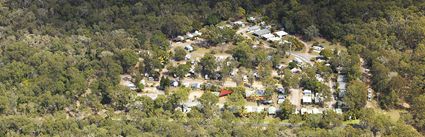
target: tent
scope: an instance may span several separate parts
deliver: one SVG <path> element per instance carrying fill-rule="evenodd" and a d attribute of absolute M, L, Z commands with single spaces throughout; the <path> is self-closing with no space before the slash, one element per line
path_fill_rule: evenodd
<path fill-rule="evenodd" d="M 224 89 L 220 91 L 219 97 L 225 96 L 230 94 L 233 92 L 229 90 L 224 90 Z"/>

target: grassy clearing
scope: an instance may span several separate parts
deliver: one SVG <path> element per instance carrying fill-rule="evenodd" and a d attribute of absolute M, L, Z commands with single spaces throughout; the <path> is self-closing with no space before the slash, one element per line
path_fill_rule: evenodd
<path fill-rule="evenodd" d="M 360 122 L 360 120 L 347 120 L 349 121 L 344 121 L 343 124 L 346 125 L 353 125 L 361 123 Z"/>

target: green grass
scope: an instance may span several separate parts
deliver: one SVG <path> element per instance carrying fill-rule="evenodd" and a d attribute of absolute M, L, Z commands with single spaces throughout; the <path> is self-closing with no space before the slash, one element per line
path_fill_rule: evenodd
<path fill-rule="evenodd" d="M 346 125 L 353 125 L 361 123 L 360 122 L 360 120 L 350 120 L 348 121 L 344 121 L 343 124 Z"/>

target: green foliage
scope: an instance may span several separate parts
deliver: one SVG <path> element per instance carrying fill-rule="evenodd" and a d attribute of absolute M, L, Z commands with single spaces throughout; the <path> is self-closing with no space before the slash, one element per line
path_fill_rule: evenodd
<path fill-rule="evenodd" d="M 122 68 L 126 71 L 124 72 L 129 72 L 130 68 L 132 68 L 135 64 L 136 66 L 136 64 L 138 60 L 138 56 L 133 50 L 127 49 L 125 49 L 121 51 L 119 56 L 121 63 Z"/>
<path fill-rule="evenodd" d="M 39 1 L 0 1 L 0 136 L 204 136 L 290 136 L 294 133 L 299 136 L 421 136 L 415 129 L 403 123 L 390 121 L 388 117 L 367 112 L 358 113 L 362 123 L 354 128 L 349 125 L 339 126 L 340 116 L 329 113 L 308 118 L 304 127 L 292 127 L 295 132 L 280 129 L 280 124 L 272 124 L 264 130 L 242 119 L 229 107 L 223 112 L 212 109 L 198 111 L 195 107 L 188 115 L 175 110 L 186 100 L 190 90 L 182 88 L 170 89 L 172 94 L 166 96 L 160 95 L 154 100 L 146 97 L 136 98 L 133 92 L 119 86 L 121 74 L 147 75 L 157 78 L 172 56 L 170 52 L 170 38 L 198 29 L 205 25 L 215 25 L 224 20 L 242 19 L 246 14 L 255 16 L 262 14 L 262 20 L 275 23 L 276 27 L 283 27 L 292 34 L 304 34 L 306 38 L 311 38 L 319 35 L 347 47 L 347 52 L 335 53 L 324 50 L 322 54 L 329 59 L 334 72 L 337 67 L 343 67 L 342 73 L 346 73 L 351 81 L 347 97 L 348 105 L 357 108 L 363 107 L 364 102 L 358 99 L 364 99 L 362 84 L 355 84 L 358 79 L 363 79 L 360 72 L 360 56 L 364 59 L 365 67 L 371 69 L 371 86 L 377 93 L 382 108 L 397 107 L 401 101 L 411 104 L 412 121 L 408 122 L 424 133 L 423 95 L 425 70 L 425 52 L 424 48 L 425 28 L 424 6 L 423 1 L 373 1 L 369 0 L 359 1 L 352 0 L 338 1 L 300 1 L 294 0 L 272 1 L 246 0 L 224 1 L 166 1 L 162 0 L 126 1 L 93 1 L 51 0 L 47 2 Z M 267 55 L 273 55 L 272 67 L 280 61 L 272 53 L 252 49 L 250 44 L 239 44 L 231 53 L 240 65 L 247 68 L 256 68 L 259 64 L 265 80 L 270 81 L 267 72 L 270 65 L 265 63 Z M 203 36 L 213 45 L 224 43 L 244 43 L 245 39 L 240 37 L 232 28 L 209 26 Z M 208 55 L 201 64 L 203 73 L 215 73 L 218 65 L 212 55 Z M 242 90 L 235 89 L 233 94 L 229 96 L 227 106 L 232 105 L 242 106 L 245 102 Z M 286 71 L 281 84 L 290 87 L 297 87 L 300 76 Z M 294 50 L 302 50 L 303 44 L 295 38 L 288 37 Z M 204 104 L 215 104 L 217 98 L 207 93 L 202 98 Z M 168 89 L 170 82 L 168 78 L 162 77 L 160 87 Z M 174 72 L 181 76 L 186 70 L 186 66 L 177 66 Z M 300 117 L 296 115 L 289 115 L 291 123 L 298 123 Z M 283 56 L 287 46 L 280 46 L 277 54 Z M 316 68 L 320 72 L 329 72 L 324 66 Z M 252 117 L 258 121 L 265 116 L 260 114 Z M 210 90 L 218 91 L 220 87 L 214 86 Z M 228 68 L 220 73 L 229 73 Z M 134 65 L 140 70 L 133 70 Z M 316 84 L 310 84 L 320 89 Z"/>
<path fill-rule="evenodd" d="M 293 105 L 292 104 L 289 100 L 290 99 L 286 99 L 280 106 L 281 110 L 280 117 L 282 119 L 288 119 L 292 120 L 292 123 L 298 123 L 298 121 L 300 121 L 297 117 L 292 115 L 293 114 L 295 110 L 295 106 Z"/>
<path fill-rule="evenodd" d="M 319 30 L 315 25 L 312 25 L 308 27 L 303 30 L 304 38 L 307 40 L 311 40 L 315 37 L 318 37 L 320 35 Z"/>
<path fill-rule="evenodd" d="M 169 72 L 170 75 L 173 76 L 180 78 L 186 77 L 184 76 L 189 73 L 191 65 L 188 63 L 185 64 L 181 64 L 176 67 L 172 67 L 168 68 Z"/>
<path fill-rule="evenodd" d="M 358 81 L 357 80 L 349 83 L 347 89 L 344 99 L 343 99 L 348 108 L 355 111 L 355 110 L 359 110 L 365 106 L 366 105 L 367 95 L 367 85 L 360 81 Z"/>
<path fill-rule="evenodd" d="M 245 42 L 241 43 L 238 43 L 236 47 L 232 50 L 232 57 L 242 65 L 245 67 L 252 67 L 252 62 L 250 61 L 254 60 L 254 53 L 253 49 L 246 43 Z"/>
<path fill-rule="evenodd" d="M 412 107 L 412 112 L 414 117 L 415 123 L 414 125 L 421 131 L 423 131 L 423 130 L 425 126 L 425 95 L 420 95 L 422 96 L 417 97 L 413 100 Z M 421 128 L 422 130 L 420 130 Z"/>
<path fill-rule="evenodd" d="M 290 47 L 292 51 L 298 51 L 303 50 L 305 46 L 304 43 L 302 43 L 298 38 L 291 36 L 287 36 L 289 37 L 284 37 L 284 39 L 291 43 L 290 46 L 291 47 L 286 46 L 288 50 Z"/>
<path fill-rule="evenodd" d="M 217 67 L 216 58 L 214 55 L 210 54 L 205 54 L 203 58 L 202 57 L 199 63 L 199 67 L 201 68 L 201 73 L 204 77 L 204 75 L 209 75 L 211 78 L 212 74 L 214 74 Z"/>
<path fill-rule="evenodd" d="M 207 26 L 204 31 L 203 35 L 202 36 L 206 39 L 208 40 L 211 45 L 215 45 L 223 43 L 231 42 L 233 39 L 236 33 L 236 31 L 230 28 L 226 27 L 220 28 L 221 27 L 211 26 Z"/>
<path fill-rule="evenodd" d="M 177 62 L 178 61 L 184 60 L 187 53 L 186 50 L 181 47 L 177 47 L 174 51 L 174 58 Z"/>
<path fill-rule="evenodd" d="M 213 107 L 217 102 L 218 104 L 219 99 L 218 101 L 218 96 L 215 95 L 210 92 L 207 92 L 205 93 L 201 96 L 199 100 L 202 105 L 203 105 L 204 109 L 211 109 L 211 107 Z"/>
<path fill-rule="evenodd" d="M 160 82 L 160 86 L 158 86 L 162 89 L 165 89 L 171 86 L 170 82 L 171 82 L 169 78 L 167 77 L 161 77 Z"/>

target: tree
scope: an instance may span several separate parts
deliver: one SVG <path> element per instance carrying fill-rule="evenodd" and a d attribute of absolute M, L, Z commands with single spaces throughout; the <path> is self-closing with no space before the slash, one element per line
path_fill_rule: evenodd
<path fill-rule="evenodd" d="M 320 53 L 320 55 L 321 55 L 327 59 L 329 59 L 333 57 L 333 53 L 331 49 L 327 48 L 323 49 Z"/>
<path fill-rule="evenodd" d="M 317 37 L 320 35 L 319 30 L 315 25 L 312 25 L 303 30 L 304 36 L 305 39 L 308 40 L 312 40 L 312 38 Z"/>
<path fill-rule="evenodd" d="M 176 67 L 172 67 L 168 69 L 170 74 L 173 76 L 180 78 L 182 78 L 186 76 L 186 74 L 188 74 L 190 70 L 191 65 L 188 63 L 184 64 L 181 64 Z"/>
<path fill-rule="evenodd" d="M 236 31 L 232 29 L 227 27 L 221 28 L 214 26 L 207 26 L 204 31 L 203 37 L 208 40 L 208 41 L 211 45 L 215 45 L 223 43 L 232 41 L 236 33 Z"/>
<path fill-rule="evenodd" d="M 367 95 L 367 89 L 368 91 L 367 85 L 362 82 L 358 80 L 356 80 L 351 82 L 350 82 L 347 88 L 347 90 L 344 99 L 343 99 L 348 108 L 352 110 L 359 110 L 365 106 L 366 105 Z"/>
<path fill-rule="evenodd" d="M 417 128 L 418 129 L 423 129 L 419 131 L 425 131 L 423 130 L 425 127 L 425 95 L 421 95 L 415 98 L 414 99 L 412 103 L 412 113 L 414 117 L 415 124 L 414 124 Z"/>
<path fill-rule="evenodd" d="M 208 16 L 206 20 L 206 24 L 209 25 L 214 25 L 220 22 L 220 15 L 218 14 L 212 14 Z"/>
<path fill-rule="evenodd" d="M 287 99 L 280 105 L 280 107 L 282 110 L 280 114 L 280 118 L 285 119 L 287 119 L 291 117 L 289 116 L 293 114 L 295 110 L 295 106 Z"/>
<path fill-rule="evenodd" d="M 174 58 L 177 62 L 178 61 L 184 60 L 187 53 L 186 54 L 186 50 L 181 47 L 177 47 L 174 51 Z"/>
<path fill-rule="evenodd" d="M 342 123 L 343 117 L 335 112 L 330 110 L 323 113 L 323 117 L 320 123 L 320 127 L 324 128 L 329 129 L 340 126 L 341 124 L 342 126 Z"/>
<path fill-rule="evenodd" d="M 165 19 L 165 23 L 162 25 L 161 30 L 163 33 L 168 35 L 169 36 L 176 36 L 190 31 L 194 28 L 192 28 L 193 21 L 186 16 L 180 15 L 172 15 L 174 16 L 170 16 Z"/>
<path fill-rule="evenodd" d="M 253 49 L 246 43 L 244 42 L 242 43 L 238 43 L 236 47 L 232 50 L 232 57 L 242 65 L 245 67 L 249 68 L 252 67 L 254 57 L 254 53 Z"/>
<path fill-rule="evenodd" d="M 171 82 L 169 78 L 168 77 L 164 77 L 164 75 L 160 80 L 160 86 L 159 87 L 164 90 L 165 89 L 171 86 L 170 82 Z"/>
<path fill-rule="evenodd" d="M 211 54 L 205 54 L 203 58 L 202 57 L 199 63 L 199 67 L 200 65 L 202 75 L 209 75 L 211 77 L 214 73 L 217 67 L 216 58 Z"/>
<path fill-rule="evenodd" d="M 174 108 L 181 103 L 184 103 L 182 102 L 187 101 L 189 96 L 190 90 L 189 88 L 180 87 L 178 88 L 173 90 L 171 95 L 170 97 L 170 101 L 173 105 L 173 109 Z"/>
<path fill-rule="evenodd" d="M 151 46 L 158 47 L 160 49 L 165 51 L 169 49 L 170 44 L 167 38 L 163 33 L 159 32 L 155 32 L 152 37 L 151 36 L 150 43 L 153 45 Z"/>
<path fill-rule="evenodd" d="M 210 92 L 205 92 L 199 99 L 200 103 L 206 108 L 209 109 L 217 103 L 218 103 L 219 99 L 218 101 L 218 96 L 215 95 Z"/>
<path fill-rule="evenodd" d="M 128 89 L 113 88 L 109 88 L 107 91 L 107 96 L 111 99 L 111 103 L 115 110 L 123 110 L 127 107 L 125 106 L 130 103 L 131 95 L 132 95 L 130 90 Z"/>
<path fill-rule="evenodd" d="M 288 46 L 284 46 L 287 48 L 286 51 L 289 51 L 289 49 L 291 46 L 291 50 L 294 51 L 298 51 L 303 50 L 305 46 L 298 38 L 291 36 L 287 37 L 284 37 L 284 39 L 291 43 L 290 46 Z"/>
<path fill-rule="evenodd" d="M 121 51 L 119 56 L 121 63 L 121 65 L 124 70 L 124 71 L 128 73 L 131 67 L 132 67 L 136 64 L 138 60 L 138 56 L 133 50 L 129 49 L 124 49 L 122 50 Z"/>

